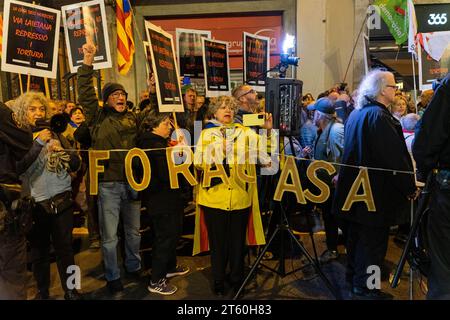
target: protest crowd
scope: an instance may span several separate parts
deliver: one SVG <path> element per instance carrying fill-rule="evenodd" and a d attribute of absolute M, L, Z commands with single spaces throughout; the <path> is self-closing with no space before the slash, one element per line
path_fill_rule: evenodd
<path fill-rule="evenodd" d="M 123 277 L 146 283 L 150 295 L 172 295 L 178 290 L 170 279 L 193 272 L 177 260 L 177 245 L 181 237 L 186 208 L 195 211 L 193 254 L 209 252 L 211 267 L 211 292 L 217 297 L 225 297 L 228 287 L 236 294 L 245 278 L 249 261 L 245 258 L 264 247 L 276 224 L 276 217 L 269 221 L 263 217 L 270 215 L 277 203 L 274 197 L 279 187 L 289 210 L 311 218 L 326 234 L 326 250 L 319 253 L 317 266 L 323 266 L 346 255 L 346 279 L 354 299 L 393 299 L 392 295 L 379 288 L 367 288 L 368 266 L 383 266 L 390 235 L 400 246 L 406 243 L 411 226 L 410 205 L 417 206 L 418 197 L 429 174 L 435 176 L 428 223 L 428 249 L 431 262 L 428 272 L 428 299 L 450 299 L 450 242 L 448 182 L 450 164 L 448 152 L 450 93 L 450 75 L 443 79 L 431 90 L 422 92 L 416 104 L 412 95 L 399 89 L 392 72 L 376 69 L 369 72 L 354 90 L 343 84 L 337 84 L 314 97 L 310 92 L 295 97 L 301 118 L 297 136 L 285 137 L 279 134 L 263 95 L 248 84 L 239 84 L 227 93 L 208 97 L 181 78 L 176 78 L 173 88 L 180 87 L 182 112 L 164 111 L 158 98 L 154 70 L 149 72 L 147 81 L 148 89 L 140 94 L 140 101 L 129 101 L 128 92 L 134 89 L 115 82 L 104 83 L 99 96 L 93 83 L 96 46 L 88 40 L 82 47 L 82 62 L 76 73 L 77 101 L 50 100 L 44 92 L 29 90 L 15 99 L 0 104 L 0 299 L 26 299 L 27 265 L 29 261 L 36 286 L 36 300 L 50 299 L 51 263 L 54 256 L 65 300 L 79 300 L 85 298 L 82 290 L 70 285 L 68 269 L 77 265 L 77 256 L 73 248 L 73 229 L 87 229 L 90 250 L 101 253 L 106 288 L 112 295 L 125 291 Z M 151 233 L 151 265 L 145 265 L 142 255 L 144 220 Z M 258 125 L 247 125 L 245 118 L 258 114 L 264 120 Z M 279 253 L 272 245 L 262 259 L 276 259 Z M 294 174 L 287 178 L 282 172 L 288 168 L 299 177 L 300 187 Z M 315 181 L 309 172 L 318 161 L 325 164 L 314 171 Z"/>

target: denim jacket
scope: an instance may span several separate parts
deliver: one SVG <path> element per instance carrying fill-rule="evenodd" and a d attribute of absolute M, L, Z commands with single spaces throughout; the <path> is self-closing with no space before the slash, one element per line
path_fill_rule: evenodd
<path fill-rule="evenodd" d="M 31 195 L 37 203 L 51 198 L 63 192 L 72 190 L 71 185 L 71 177 L 67 171 L 65 170 L 59 173 L 49 171 L 46 166 L 46 158 L 47 152 L 46 148 L 43 148 L 38 157 L 26 171 L 25 176 L 31 191 Z"/>

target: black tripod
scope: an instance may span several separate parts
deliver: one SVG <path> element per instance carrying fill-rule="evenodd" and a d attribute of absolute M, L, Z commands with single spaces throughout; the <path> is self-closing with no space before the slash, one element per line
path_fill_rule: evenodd
<path fill-rule="evenodd" d="M 423 248 L 418 248 L 422 239 L 418 239 L 418 231 L 426 217 L 428 210 L 428 205 L 430 197 L 433 178 L 433 173 L 429 173 L 426 183 L 422 191 L 419 199 L 415 217 L 414 218 L 409 235 L 400 259 L 398 263 L 391 285 L 392 288 L 397 288 L 407 258 L 412 268 L 419 269 L 422 273 L 426 275 L 427 271 L 428 258 L 426 253 Z"/>
<path fill-rule="evenodd" d="M 233 300 L 237 299 L 259 266 L 266 252 L 279 232 L 281 237 L 281 244 L 279 262 L 279 269 L 278 271 L 261 264 L 261 265 L 283 277 L 293 273 L 305 267 L 305 266 L 287 273 L 285 271 L 284 236 L 284 232 L 287 232 L 290 237 L 294 242 L 316 271 L 335 298 L 338 299 L 339 296 L 336 290 L 332 285 L 321 269 L 316 259 L 311 256 L 302 244 L 293 233 L 289 225 L 286 214 L 281 202 L 278 202 L 273 210 L 279 210 L 280 216 L 280 221 L 265 247 L 259 254 L 250 271 L 234 297 Z M 292 141 L 290 138 L 291 149 L 294 155 L 295 154 Z"/>

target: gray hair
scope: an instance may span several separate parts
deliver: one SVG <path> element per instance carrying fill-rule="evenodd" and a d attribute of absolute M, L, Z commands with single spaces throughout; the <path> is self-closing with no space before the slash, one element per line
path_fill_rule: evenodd
<path fill-rule="evenodd" d="M 420 119 L 420 116 L 414 113 L 409 113 L 401 118 L 400 121 L 401 124 L 403 129 L 410 131 L 413 131 L 415 128 L 417 123 Z"/>
<path fill-rule="evenodd" d="M 380 94 L 386 84 L 386 76 L 392 73 L 385 71 L 377 70 L 373 70 L 365 76 L 360 85 L 358 89 L 358 93 L 355 106 L 356 109 L 360 109 L 364 106 L 370 103 L 370 100 L 376 100 Z"/>
<path fill-rule="evenodd" d="M 49 101 L 43 93 L 34 91 L 28 91 L 17 98 L 14 102 L 12 109 L 16 116 L 18 121 L 26 126 L 31 126 L 28 120 L 27 116 L 28 108 L 33 101 L 36 100 L 40 102 L 45 108 L 45 118 L 47 118 L 50 112 L 49 107 Z"/>
<path fill-rule="evenodd" d="M 208 116 L 213 116 L 221 106 L 226 105 L 227 105 L 231 106 L 234 111 L 236 112 L 237 106 L 237 101 L 234 97 L 226 96 L 220 96 L 215 99 L 211 99 L 208 108 Z"/>

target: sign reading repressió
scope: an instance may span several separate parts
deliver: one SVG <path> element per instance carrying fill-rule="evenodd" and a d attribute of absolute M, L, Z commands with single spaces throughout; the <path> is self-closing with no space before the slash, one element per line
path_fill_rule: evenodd
<path fill-rule="evenodd" d="M 53 9 L 14 0 L 6 0 L 4 5 L 3 48 L 2 71 L 12 72 L 50 78 L 56 78 L 57 64 L 57 51 L 59 38 L 60 16 L 60 11 Z"/>
<path fill-rule="evenodd" d="M 95 0 L 61 7 L 70 69 L 71 73 L 76 73 L 78 68 L 83 62 L 83 56 L 82 45 L 88 42 L 93 43 L 97 48 L 93 63 L 94 69 L 112 68 L 108 34 L 104 0 Z"/>
<path fill-rule="evenodd" d="M 181 90 L 179 80 L 179 74 L 176 62 L 172 36 L 156 26 L 147 21 L 145 21 L 145 27 L 148 41 L 150 45 L 152 63 L 156 84 L 156 88 L 159 110 L 161 112 L 184 112 Z"/>
<path fill-rule="evenodd" d="M 231 94 L 230 73 L 229 69 L 228 46 L 226 42 L 202 38 L 203 58 L 204 68 L 205 72 L 206 94 L 207 97 L 216 97 L 222 95 L 227 95 Z"/>

